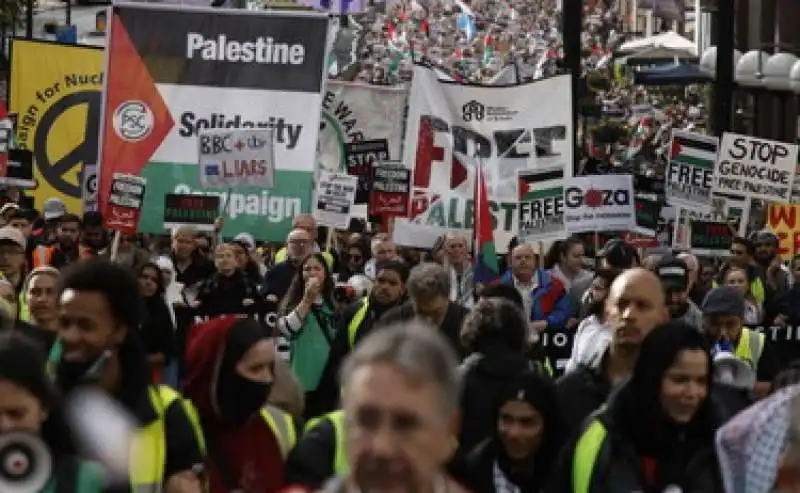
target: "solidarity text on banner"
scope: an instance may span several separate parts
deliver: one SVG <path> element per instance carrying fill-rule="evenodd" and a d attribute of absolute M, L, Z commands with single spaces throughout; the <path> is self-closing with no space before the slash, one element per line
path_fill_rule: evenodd
<path fill-rule="evenodd" d="M 715 191 L 740 195 L 754 199 L 786 203 L 790 201 L 798 155 L 797 145 L 726 132 L 723 136 L 716 164 L 714 181 Z"/>
<path fill-rule="evenodd" d="M 784 260 L 790 260 L 800 252 L 800 205 L 794 204 L 770 204 L 768 209 L 766 226 L 771 231 L 777 235 L 779 239 L 779 252 L 782 256 Z"/>
<path fill-rule="evenodd" d="M 389 147 L 389 159 L 399 161 L 403 136 L 403 118 L 408 92 L 408 87 L 387 87 L 337 81 L 326 81 L 322 105 L 318 152 L 317 157 L 321 169 L 332 171 L 344 171 L 347 167 L 346 144 L 378 139 L 387 139 Z"/>
<path fill-rule="evenodd" d="M 613 175 L 606 175 L 573 177 L 564 188 L 564 222 L 566 231 L 570 234 L 593 231 L 607 231 L 611 230 L 632 231 L 636 230 L 636 217 L 634 205 L 633 175 Z"/>
<path fill-rule="evenodd" d="M 668 202 L 673 205 L 690 208 L 708 208 L 710 204 L 711 193 L 713 186 L 714 167 L 719 146 L 718 138 L 690 132 L 674 131 L 672 135 L 671 149 L 665 188 Z"/>
<path fill-rule="evenodd" d="M 275 187 L 272 191 L 251 187 L 215 192 L 227 206 L 223 235 L 229 236 L 248 231 L 268 241 L 284 241 L 295 215 L 310 210 L 320 113 L 307 109 L 320 107 L 328 20 L 327 15 L 302 12 L 254 12 L 231 9 L 182 9 L 156 4 L 121 4 L 112 6 L 107 48 L 107 70 L 99 184 L 99 198 L 102 211 L 113 171 L 137 174 L 148 178 L 140 231 L 161 233 L 165 194 L 208 194 L 201 186 L 197 169 L 199 158 L 198 132 L 243 129 L 272 130 L 274 137 Z"/>
<path fill-rule="evenodd" d="M 412 172 L 411 225 L 403 231 L 413 231 L 413 225 L 430 226 L 444 230 L 460 230 L 469 236 L 472 230 L 474 182 L 476 163 L 479 158 L 487 175 L 487 192 L 495 226 L 495 244 L 498 251 L 505 251 L 509 239 L 518 233 L 521 213 L 517 175 L 520 170 L 539 168 L 561 168 L 565 179 L 571 177 L 573 162 L 573 140 L 571 87 L 568 76 L 560 76 L 516 86 L 499 87 L 458 85 L 440 81 L 430 69 L 416 66 L 411 90 L 403 161 Z M 403 243 L 403 239 L 395 235 L 395 239 Z"/>
<path fill-rule="evenodd" d="M 34 151 L 34 179 L 38 181 L 38 188 L 28 193 L 33 196 L 35 208 L 40 209 L 46 199 L 56 197 L 62 199 L 70 212 L 82 213 L 82 183 L 81 172 L 84 165 L 97 163 L 99 121 L 101 112 L 103 77 L 103 49 L 70 45 L 52 42 L 12 39 L 11 44 L 11 61 L 9 91 L 9 109 L 18 114 L 17 131 L 17 142 L 20 148 Z"/>

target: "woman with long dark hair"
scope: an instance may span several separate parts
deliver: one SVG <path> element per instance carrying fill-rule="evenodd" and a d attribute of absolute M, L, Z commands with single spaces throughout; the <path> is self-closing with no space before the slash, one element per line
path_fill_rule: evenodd
<path fill-rule="evenodd" d="M 306 397 L 305 417 L 313 417 L 328 411 L 322 403 L 317 392 L 336 332 L 336 321 L 334 315 L 333 290 L 334 284 L 330 269 L 322 253 L 313 253 L 300 262 L 298 270 L 281 305 L 281 315 L 277 324 L 282 334 L 289 342 L 291 367 L 299 379 Z"/>
<path fill-rule="evenodd" d="M 149 364 L 154 376 L 154 381 L 160 381 L 165 377 L 165 382 L 177 387 L 177 373 L 170 371 L 168 376 L 163 373 L 168 369 L 173 370 L 177 356 L 177 352 L 173 319 L 165 298 L 165 286 L 161 270 L 155 262 L 147 262 L 138 269 L 138 283 L 144 306 L 144 316 L 140 331 L 140 337 L 146 349 Z"/>

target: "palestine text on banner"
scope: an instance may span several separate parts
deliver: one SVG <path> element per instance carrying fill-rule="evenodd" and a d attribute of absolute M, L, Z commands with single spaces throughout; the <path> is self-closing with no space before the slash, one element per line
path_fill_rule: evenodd
<path fill-rule="evenodd" d="M 786 203 L 790 202 L 798 155 L 798 145 L 727 132 L 723 136 L 716 165 L 714 182 L 716 191 L 744 196 L 753 199 L 759 199 L 773 202 Z"/>
<path fill-rule="evenodd" d="M 199 155 L 198 135 L 202 131 L 214 133 L 241 130 L 264 130 L 273 132 L 274 168 L 274 189 L 244 185 L 211 192 L 227 203 L 222 234 L 227 237 L 243 232 L 258 232 L 266 241 L 284 241 L 295 215 L 310 211 L 321 113 L 297 109 L 321 107 L 328 20 L 327 15 L 307 12 L 254 12 L 237 9 L 180 9 L 170 5 L 129 3 L 113 5 L 110 10 L 99 185 L 100 210 L 110 183 L 108 173 L 123 172 L 149 178 L 139 230 L 152 233 L 163 233 L 164 196 L 168 194 L 206 194 L 198 169 Z"/>
<path fill-rule="evenodd" d="M 564 174 L 561 168 L 522 170 L 518 172 L 519 202 L 519 235 L 521 242 L 532 243 L 565 238 L 564 219 Z"/>
<path fill-rule="evenodd" d="M 509 240 L 518 233 L 520 216 L 517 175 L 520 170 L 538 168 L 560 168 L 566 177 L 571 176 L 573 163 L 571 86 L 567 76 L 559 76 L 515 86 L 501 87 L 462 85 L 439 81 L 433 71 L 416 65 L 411 91 L 403 160 L 408 168 L 413 170 L 412 182 L 411 221 L 416 224 L 433 226 L 445 230 L 462 230 L 464 234 L 472 235 L 474 199 L 474 162 L 480 158 L 486 172 L 487 193 L 494 224 L 497 251 L 504 251 Z M 475 155 L 468 156 L 468 142 L 474 143 Z"/>
<path fill-rule="evenodd" d="M 592 231 L 607 231 L 611 230 L 632 231 L 636 229 L 636 219 L 635 215 L 633 181 L 632 175 L 613 174 L 575 177 L 571 179 L 564 189 L 564 224 L 568 234 Z"/>
<path fill-rule="evenodd" d="M 706 208 L 710 206 L 711 193 L 713 186 L 714 165 L 716 160 L 719 144 L 718 138 L 690 132 L 674 131 L 672 137 L 671 150 L 665 188 L 669 204 L 689 208 Z"/>

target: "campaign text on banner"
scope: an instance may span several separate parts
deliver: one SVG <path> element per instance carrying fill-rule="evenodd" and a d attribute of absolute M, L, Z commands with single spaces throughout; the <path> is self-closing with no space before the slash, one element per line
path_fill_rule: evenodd
<path fill-rule="evenodd" d="M 80 175 L 83 165 L 98 163 L 98 136 L 103 84 L 103 49 L 41 41 L 13 39 L 11 43 L 11 64 L 9 80 L 9 110 L 17 113 L 17 144 L 20 149 L 34 151 L 34 179 L 39 185 L 31 194 L 36 208 L 40 210 L 45 200 L 54 197 L 62 198 L 69 212 L 82 213 L 82 181 Z"/>
<path fill-rule="evenodd" d="M 107 62 L 99 185 L 101 211 L 110 182 L 109 172 L 124 172 L 149 178 L 140 230 L 152 233 L 163 233 L 164 196 L 169 193 L 207 195 L 200 181 L 198 133 L 203 132 L 228 132 L 236 130 L 271 130 L 275 168 L 273 190 L 248 185 L 213 193 L 229 204 L 224 213 L 223 236 L 252 231 L 268 241 L 284 241 L 295 215 L 310 210 L 321 113 L 307 110 L 320 107 L 328 25 L 328 15 L 304 12 L 254 12 L 237 9 L 179 9 L 173 6 L 128 3 L 111 6 L 107 48 Z"/>

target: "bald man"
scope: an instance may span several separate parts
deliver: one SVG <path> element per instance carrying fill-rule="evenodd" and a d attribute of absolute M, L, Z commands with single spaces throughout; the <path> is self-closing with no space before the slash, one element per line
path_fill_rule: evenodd
<path fill-rule="evenodd" d="M 569 435 L 576 432 L 585 418 L 605 402 L 614 386 L 631 375 L 642 341 L 654 327 L 668 321 L 670 316 L 661 282 L 655 274 L 642 268 L 635 268 L 623 272 L 612 284 L 606 304 L 606 324 L 611 334 L 610 342 L 604 347 L 599 347 L 594 359 L 582 364 L 573 372 L 560 379 L 557 385 L 559 400 Z"/>

